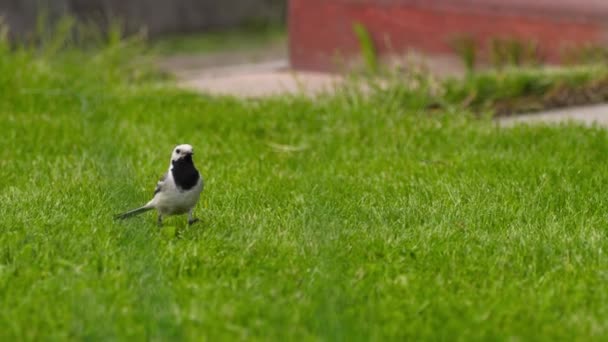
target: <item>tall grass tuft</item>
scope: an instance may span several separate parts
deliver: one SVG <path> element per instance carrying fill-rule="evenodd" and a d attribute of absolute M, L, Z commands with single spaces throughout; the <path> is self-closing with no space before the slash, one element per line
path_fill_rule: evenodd
<path fill-rule="evenodd" d="M 475 70 L 477 59 L 478 49 L 476 40 L 472 36 L 468 35 L 459 35 L 452 39 L 452 44 L 453 48 L 456 52 L 460 58 L 463 64 L 468 75 L 472 75 Z"/>
<path fill-rule="evenodd" d="M 372 74 L 379 72 L 379 65 L 376 48 L 373 41 L 371 35 L 364 25 L 358 23 L 353 24 L 353 29 L 358 40 L 360 49 L 364 62 L 367 71 Z"/>

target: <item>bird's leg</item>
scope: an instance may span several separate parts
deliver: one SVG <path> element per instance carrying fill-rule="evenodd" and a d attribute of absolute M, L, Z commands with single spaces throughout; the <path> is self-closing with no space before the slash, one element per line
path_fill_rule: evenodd
<path fill-rule="evenodd" d="M 199 221 L 199 219 L 198 218 L 194 218 L 193 213 L 194 215 L 194 209 L 191 209 L 188 213 L 188 225 L 191 225 Z"/>
<path fill-rule="evenodd" d="M 159 212 L 157 222 L 158 227 L 162 227 L 162 216 Z"/>

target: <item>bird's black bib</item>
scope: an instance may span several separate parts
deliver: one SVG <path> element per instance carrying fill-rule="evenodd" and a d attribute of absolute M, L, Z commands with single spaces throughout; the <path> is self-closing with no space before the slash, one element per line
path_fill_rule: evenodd
<path fill-rule="evenodd" d="M 192 160 L 192 156 L 186 156 L 186 157 L 173 161 L 172 162 L 173 167 L 171 171 L 175 183 L 180 190 L 189 190 L 194 187 L 197 183 L 200 177 L 199 173 L 195 167 Z"/>

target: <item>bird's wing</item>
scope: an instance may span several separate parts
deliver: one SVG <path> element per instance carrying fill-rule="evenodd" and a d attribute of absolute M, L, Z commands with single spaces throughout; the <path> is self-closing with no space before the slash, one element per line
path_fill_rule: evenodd
<path fill-rule="evenodd" d="M 155 195 L 163 190 L 164 185 L 168 175 L 168 172 L 164 174 L 157 183 L 154 193 L 154 195 Z"/>

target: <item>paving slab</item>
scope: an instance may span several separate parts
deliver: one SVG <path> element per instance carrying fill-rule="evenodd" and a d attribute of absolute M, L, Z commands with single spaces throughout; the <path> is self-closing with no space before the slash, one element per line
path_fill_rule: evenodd
<path fill-rule="evenodd" d="M 563 109 L 551 110 L 535 113 L 524 114 L 496 119 L 501 127 L 511 127 L 518 124 L 558 124 L 571 122 L 581 124 L 588 126 L 597 125 L 604 127 L 608 127 L 608 104 L 599 104 L 594 105 L 575 107 L 571 107 Z"/>
<path fill-rule="evenodd" d="M 286 50 L 274 47 L 262 50 L 258 49 L 246 52 L 218 53 L 167 57 L 159 61 L 159 66 L 164 70 L 176 76 L 180 86 L 204 93 L 218 95 L 227 95 L 246 98 L 255 97 L 274 96 L 284 94 L 300 94 L 308 96 L 314 96 L 322 93 L 333 92 L 344 79 L 338 74 L 294 70 L 290 68 Z M 386 65 L 400 69 L 410 67 L 423 68 L 437 76 L 448 76 L 457 77 L 464 74 L 460 60 L 452 56 L 434 56 L 430 57 L 412 52 L 403 56 L 390 56 L 383 60 Z"/>
<path fill-rule="evenodd" d="M 179 83 L 183 87 L 209 94 L 234 96 L 246 98 L 272 96 L 287 94 L 299 94 L 307 96 L 314 96 L 319 94 L 333 91 L 342 80 L 338 75 L 314 72 L 297 72 L 289 70 L 287 60 L 280 60 L 262 63 L 239 65 L 228 67 L 203 70 L 195 74 L 191 74 L 186 77 L 181 77 Z"/>

